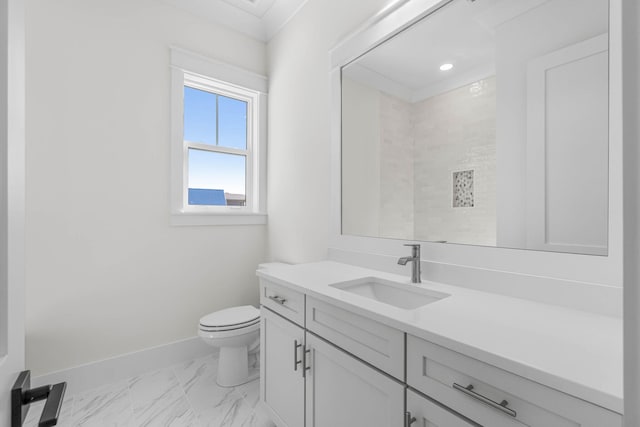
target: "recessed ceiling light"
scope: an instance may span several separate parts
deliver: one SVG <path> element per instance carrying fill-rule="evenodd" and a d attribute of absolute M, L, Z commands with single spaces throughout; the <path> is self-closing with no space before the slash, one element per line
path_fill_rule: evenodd
<path fill-rule="evenodd" d="M 438 68 L 442 71 L 448 71 L 452 69 L 453 68 L 453 64 L 449 63 L 444 63 L 446 64 L 443 64 Z"/>

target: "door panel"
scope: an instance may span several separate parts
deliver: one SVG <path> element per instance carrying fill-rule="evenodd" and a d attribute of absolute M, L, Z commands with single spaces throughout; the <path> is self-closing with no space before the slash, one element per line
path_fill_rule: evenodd
<path fill-rule="evenodd" d="M 302 364 L 295 364 L 296 360 L 301 360 L 304 340 L 304 333 L 303 329 L 262 306 L 261 313 L 261 386 L 261 399 L 274 422 L 280 427 L 302 427 L 304 423 L 304 379 L 302 375 Z"/>
<path fill-rule="evenodd" d="M 355 358 L 307 332 L 306 336 L 308 353 L 306 362 L 309 367 L 306 379 L 306 427 L 335 427 L 339 426 L 360 427 L 397 427 L 403 425 L 404 398 L 404 386 Z"/>
<path fill-rule="evenodd" d="M 600 255 L 607 255 L 608 223 L 608 119 L 609 113 L 608 34 L 599 36 L 558 50 L 532 60 L 528 66 L 527 187 L 527 248 Z"/>
<path fill-rule="evenodd" d="M 25 268 L 24 253 L 24 196 L 25 173 L 24 94 L 24 0 L 2 0 L 0 4 L 0 256 L 0 426 L 10 426 L 10 389 L 19 374 L 24 368 L 24 272 Z"/>

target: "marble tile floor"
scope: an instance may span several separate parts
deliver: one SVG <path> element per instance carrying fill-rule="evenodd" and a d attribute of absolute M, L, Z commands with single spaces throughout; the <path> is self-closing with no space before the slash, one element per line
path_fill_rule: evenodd
<path fill-rule="evenodd" d="M 65 395 L 58 426 L 63 427 L 206 427 L 273 427 L 259 404 L 259 379 L 233 388 L 224 388 L 216 385 L 217 360 L 213 355 L 194 360 L 111 384 L 75 395 Z M 44 404 L 40 402 L 31 406 L 23 427 L 36 427 Z M 259 369 L 257 356 L 250 356 L 253 373 Z"/>

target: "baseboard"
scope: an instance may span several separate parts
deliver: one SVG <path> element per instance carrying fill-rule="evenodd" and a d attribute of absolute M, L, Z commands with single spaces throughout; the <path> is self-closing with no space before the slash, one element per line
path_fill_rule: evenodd
<path fill-rule="evenodd" d="M 183 340 L 122 355 L 62 370 L 32 378 L 32 385 L 37 386 L 62 382 L 67 382 L 67 395 L 73 395 L 91 389 L 170 366 L 182 362 L 217 353 L 218 349 L 207 345 L 198 337 L 194 337 Z"/>

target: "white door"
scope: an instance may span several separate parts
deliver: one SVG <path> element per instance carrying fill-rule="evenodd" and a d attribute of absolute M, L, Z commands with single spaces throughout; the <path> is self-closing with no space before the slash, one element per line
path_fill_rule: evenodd
<path fill-rule="evenodd" d="M 306 343 L 309 352 L 306 365 L 310 368 L 306 376 L 306 427 L 336 427 L 340 426 L 357 427 L 398 427 L 403 425 L 404 411 L 404 386 L 396 381 L 369 366 L 332 345 L 307 332 Z"/>
<path fill-rule="evenodd" d="M 563 48 L 532 60 L 528 65 L 527 116 L 527 248 L 545 250 L 601 255 L 607 255 L 608 225 L 608 155 L 609 118 L 608 35 L 604 34 Z"/>
<path fill-rule="evenodd" d="M 407 418 L 406 427 L 473 427 L 477 425 L 463 418 L 413 391 L 409 389 L 407 391 Z"/>
<path fill-rule="evenodd" d="M 24 155 L 24 41 L 23 0 L 0 0 L 0 426 L 10 426 L 10 390 L 19 372 L 24 369 L 24 175 L 25 170 Z"/>
<path fill-rule="evenodd" d="M 261 315 L 261 368 L 260 377 L 261 399 L 272 420 L 279 427 L 302 427 L 304 423 L 304 384 L 302 360 L 303 355 L 304 335 L 303 329 L 262 306 Z"/>

